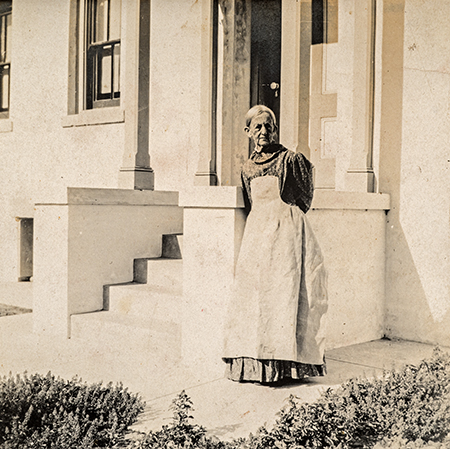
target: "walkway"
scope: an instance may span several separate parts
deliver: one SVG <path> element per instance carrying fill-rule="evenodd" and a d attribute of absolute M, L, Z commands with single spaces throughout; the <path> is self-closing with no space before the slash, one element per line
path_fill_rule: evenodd
<path fill-rule="evenodd" d="M 32 334 L 32 313 L 0 317 L 0 374 L 34 372 L 45 374 L 49 371 L 68 380 L 76 375 L 87 381 L 121 382 L 133 392 L 139 392 L 147 402 L 147 408 L 137 426 L 139 430 L 155 430 L 170 422 L 171 413 L 168 409 L 174 397 L 184 388 L 194 403 L 194 415 L 198 423 L 204 425 L 210 433 L 224 439 L 247 436 L 264 423 L 270 425 L 290 394 L 296 395 L 305 401 L 313 401 L 324 388 L 335 386 L 354 376 L 372 376 L 380 374 L 382 370 L 418 362 L 431 355 L 433 347 L 425 344 L 396 340 L 381 340 L 330 350 L 327 354 L 328 376 L 321 378 L 314 378 L 303 383 L 274 388 L 260 385 L 235 383 L 222 378 L 206 380 L 195 378 L 184 366 L 163 366 L 154 364 L 142 354 L 109 353 L 93 342 L 43 340 Z"/>

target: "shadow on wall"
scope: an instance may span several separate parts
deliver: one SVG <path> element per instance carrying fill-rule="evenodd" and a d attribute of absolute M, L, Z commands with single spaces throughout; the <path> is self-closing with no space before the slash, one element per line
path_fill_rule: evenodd
<path fill-rule="evenodd" d="M 438 319 L 449 322 L 449 311 L 444 311 L 439 318 L 433 317 L 421 277 L 412 253 L 400 218 L 406 214 L 407 210 L 400 211 L 401 200 L 402 191 L 405 187 L 402 177 L 402 147 L 404 119 L 404 53 L 405 31 L 405 0 L 390 0 L 383 3 L 382 69 L 380 141 L 380 192 L 391 194 L 391 209 L 388 214 L 386 234 L 386 292 L 385 331 L 388 336 L 404 338 L 419 341 L 449 345 L 450 341 L 438 324 Z M 403 151 L 408 151 L 408 148 L 403 147 Z M 411 239 L 411 231 L 407 236 Z"/>

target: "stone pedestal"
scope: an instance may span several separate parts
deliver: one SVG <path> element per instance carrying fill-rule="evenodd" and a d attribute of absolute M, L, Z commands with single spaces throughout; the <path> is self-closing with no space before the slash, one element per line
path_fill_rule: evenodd
<path fill-rule="evenodd" d="M 215 378 L 222 376 L 225 366 L 221 359 L 223 342 L 223 324 L 233 283 L 234 271 L 245 224 L 242 193 L 239 187 L 195 187 L 187 191 L 180 192 L 180 204 L 184 209 L 183 272 L 184 291 L 183 304 L 182 351 L 183 361 L 195 372 Z"/>

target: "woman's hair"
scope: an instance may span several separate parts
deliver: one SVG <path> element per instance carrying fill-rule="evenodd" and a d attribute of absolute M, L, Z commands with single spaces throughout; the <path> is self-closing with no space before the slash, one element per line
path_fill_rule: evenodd
<path fill-rule="evenodd" d="M 271 117 L 275 126 L 276 126 L 276 118 L 274 113 L 271 109 L 266 106 L 262 105 L 255 105 L 248 111 L 245 117 L 246 123 L 246 127 L 250 126 L 252 120 L 256 117 L 264 113 L 268 113 Z"/>

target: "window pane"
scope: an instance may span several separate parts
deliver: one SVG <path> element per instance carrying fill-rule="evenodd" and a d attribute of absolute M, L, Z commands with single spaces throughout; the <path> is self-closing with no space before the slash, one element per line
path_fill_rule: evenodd
<path fill-rule="evenodd" d="M 100 49 L 99 56 L 99 93 L 101 96 L 106 95 L 111 93 L 111 46 L 104 46 L 102 52 Z"/>
<path fill-rule="evenodd" d="M 121 0 L 110 0 L 109 28 L 110 32 L 109 33 L 109 40 L 113 40 L 120 39 L 121 33 Z"/>
<path fill-rule="evenodd" d="M 6 16 L 2 15 L 4 16 L 0 16 L 0 63 L 5 62 L 6 60 Z"/>
<path fill-rule="evenodd" d="M 86 96 L 85 105 L 86 109 L 119 105 L 120 93 L 120 44 L 121 20 L 121 0 L 84 0 L 89 9 L 86 18 L 86 32 L 91 32 L 92 38 L 87 38 L 86 59 L 86 84 L 85 88 Z"/>
<path fill-rule="evenodd" d="M 116 44 L 114 47 L 114 93 L 115 93 L 114 97 L 117 98 L 120 91 L 120 44 Z"/>
<path fill-rule="evenodd" d="M 0 111 L 4 111 L 9 109 L 9 66 L 5 66 L 2 68 L 0 68 Z"/>
<path fill-rule="evenodd" d="M 95 42 L 104 42 L 108 40 L 108 34 L 107 36 L 108 26 L 108 0 L 99 0 L 94 2 L 95 14 Z"/>
<path fill-rule="evenodd" d="M 10 61 L 10 44 L 11 40 L 10 38 L 11 34 L 11 30 L 12 16 L 13 15 L 9 14 L 6 17 L 6 56 L 5 61 Z"/>

